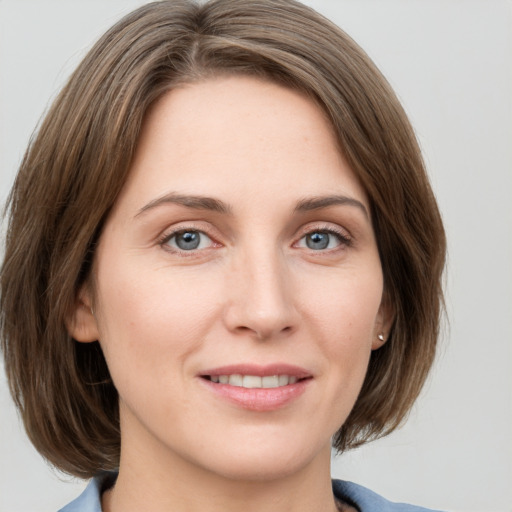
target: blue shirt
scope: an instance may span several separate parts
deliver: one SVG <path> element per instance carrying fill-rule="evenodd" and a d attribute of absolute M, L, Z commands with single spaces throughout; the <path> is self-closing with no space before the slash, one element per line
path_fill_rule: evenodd
<path fill-rule="evenodd" d="M 423 508 L 401 503 L 393 503 L 364 487 L 354 483 L 340 480 L 333 480 L 332 484 L 335 497 L 352 505 L 361 512 L 429 512 L 428 509 Z M 116 477 L 115 473 L 107 473 L 90 481 L 90 483 L 79 497 L 60 510 L 59 512 L 102 512 L 101 505 L 101 493 L 104 489 L 109 487 Z"/>

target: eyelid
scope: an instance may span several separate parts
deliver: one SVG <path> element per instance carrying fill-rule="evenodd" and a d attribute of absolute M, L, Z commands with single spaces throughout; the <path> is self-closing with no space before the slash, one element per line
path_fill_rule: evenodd
<path fill-rule="evenodd" d="M 334 224 L 324 223 L 315 225 L 310 223 L 302 228 L 301 229 L 297 238 L 293 245 L 296 246 L 303 238 L 309 234 L 313 233 L 318 232 L 328 233 L 337 236 L 340 240 L 340 246 L 345 247 L 352 245 L 352 236 L 348 230 L 339 226 Z M 328 249 L 324 251 L 317 251 L 320 252 L 325 252 L 334 251 L 339 248 L 332 249 Z"/>
<path fill-rule="evenodd" d="M 310 222 L 299 229 L 298 237 L 300 238 L 310 233 L 315 232 L 330 232 L 338 235 L 344 239 L 349 240 L 353 238 L 349 230 L 337 224 L 328 222 L 322 222 L 318 223 Z"/>
<path fill-rule="evenodd" d="M 222 247 L 221 243 L 217 241 L 217 237 L 211 232 L 212 230 L 204 226 L 202 222 L 200 226 L 196 225 L 192 222 L 185 222 L 167 229 L 158 237 L 157 244 L 166 251 L 182 256 L 189 257 L 206 250 L 217 247 Z M 195 249 L 188 251 L 182 250 L 178 248 L 171 247 L 167 244 L 174 236 L 187 231 L 199 232 L 209 238 L 212 243 L 209 247 L 201 249 Z"/>

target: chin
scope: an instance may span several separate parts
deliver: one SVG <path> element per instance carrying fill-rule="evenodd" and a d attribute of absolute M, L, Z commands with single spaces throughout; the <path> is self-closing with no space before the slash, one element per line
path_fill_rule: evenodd
<path fill-rule="evenodd" d="M 325 464 L 325 459 L 329 460 L 331 451 L 330 440 L 322 449 L 315 446 L 308 446 L 306 442 L 300 442 L 295 436 L 295 442 L 290 443 L 290 437 L 294 437 L 292 432 L 288 438 L 288 442 L 266 442 L 258 439 L 238 445 L 232 442 L 229 450 L 223 449 L 209 452 L 210 456 L 206 468 L 226 479 L 259 482 L 285 479 L 290 476 L 299 473 L 307 467 L 316 466 L 315 459 L 320 460 Z"/>
<path fill-rule="evenodd" d="M 264 482 L 281 480 L 298 473 L 306 464 L 301 464 L 299 460 L 288 463 L 288 457 L 285 461 L 278 457 L 273 457 L 272 460 L 237 460 L 232 462 L 226 461 L 211 469 L 215 473 L 224 479 L 251 482 Z"/>

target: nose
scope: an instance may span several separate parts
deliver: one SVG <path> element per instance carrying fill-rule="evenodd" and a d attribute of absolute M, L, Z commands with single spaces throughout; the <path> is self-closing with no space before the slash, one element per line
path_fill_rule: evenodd
<path fill-rule="evenodd" d="M 240 261 L 234 262 L 229 272 L 229 276 L 226 280 L 228 299 L 224 315 L 227 328 L 234 333 L 248 335 L 259 340 L 267 340 L 280 338 L 288 335 L 296 329 L 298 324 L 298 316 L 293 297 L 293 284 L 290 271 L 287 267 L 286 263 L 279 254 L 268 251 L 264 254 L 260 252 L 241 256 Z"/>

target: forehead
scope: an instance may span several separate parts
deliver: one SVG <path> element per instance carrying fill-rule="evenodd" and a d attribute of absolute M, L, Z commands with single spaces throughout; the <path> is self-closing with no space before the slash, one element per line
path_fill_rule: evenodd
<path fill-rule="evenodd" d="M 129 179 L 124 191 L 139 202 L 170 191 L 209 195 L 222 197 L 226 193 L 256 198 L 273 193 L 284 200 L 287 196 L 321 195 L 327 192 L 349 194 L 366 202 L 366 195 L 358 179 L 348 165 L 339 149 L 335 134 L 323 111 L 311 100 L 299 92 L 273 83 L 250 77 L 235 76 L 210 79 L 180 87 L 167 93 L 158 100 L 147 113 L 133 162 Z"/>

